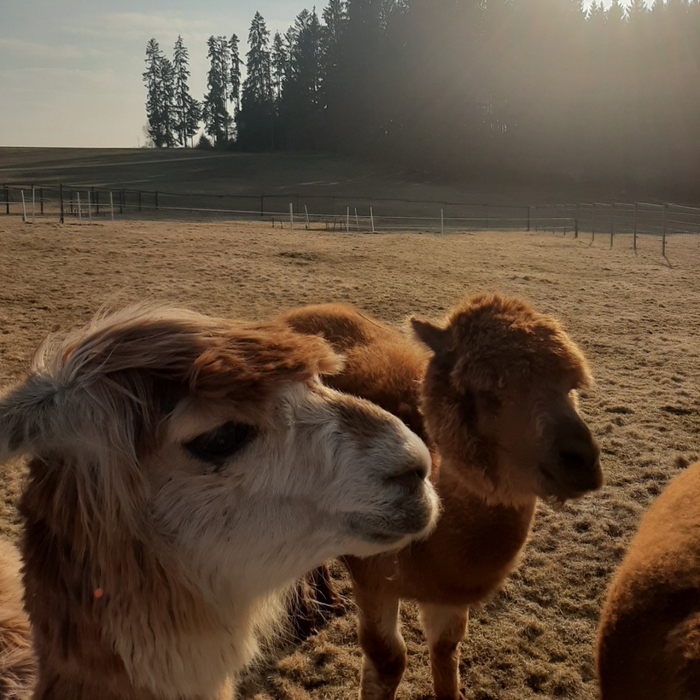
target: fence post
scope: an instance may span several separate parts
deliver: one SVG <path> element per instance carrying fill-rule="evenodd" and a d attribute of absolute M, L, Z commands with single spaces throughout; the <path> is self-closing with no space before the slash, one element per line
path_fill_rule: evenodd
<path fill-rule="evenodd" d="M 35 222 L 35 187 L 36 186 L 32 185 L 32 195 L 31 206 L 32 224 L 36 223 Z"/>
<path fill-rule="evenodd" d="M 159 194 L 157 190 L 155 193 L 155 209 L 158 210 L 159 208 Z"/>
<path fill-rule="evenodd" d="M 370 214 L 372 230 L 372 233 L 375 233 L 374 219 L 373 214 L 373 209 L 374 208 L 370 207 Z"/>
<path fill-rule="evenodd" d="M 138 194 L 138 202 L 139 212 L 143 211 L 142 210 L 142 193 L 139 189 Z"/>
<path fill-rule="evenodd" d="M 77 199 L 78 217 L 79 223 L 82 224 L 82 214 L 81 209 L 80 194 L 81 193 L 77 192 Z"/>
<path fill-rule="evenodd" d="M 26 222 L 26 208 L 25 203 L 24 190 L 21 190 L 22 204 L 22 223 Z"/>
<path fill-rule="evenodd" d="M 350 208 L 348 205 L 346 215 L 346 233 L 349 233 L 349 228 L 350 212 Z"/>
<path fill-rule="evenodd" d="M 44 214 L 44 204 L 43 191 L 43 187 L 39 189 L 40 205 L 40 215 L 43 216 Z"/>
<path fill-rule="evenodd" d="M 92 221 L 92 208 L 91 193 L 89 189 L 86 194 L 87 194 L 87 208 L 89 221 L 89 225 L 91 225 Z"/>
<path fill-rule="evenodd" d="M 615 231 L 615 205 L 613 202 L 611 205 L 611 219 L 610 248 L 613 249 L 613 242 Z"/>
<path fill-rule="evenodd" d="M 290 231 L 293 232 L 293 202 L 289 204 L 290 224 Z"/>
<path fill-rule="evenodd" d="M 113 196 L 112 191 L 109 192 L 110 198 L 110 204 L 111 220 L 113 224 L 114 222 L 114 207 Z"/>
<path fill-rule="evenodd" d="M 638 204 L 636 201 L 634 204 L 634 217 L 633 240 L 633 248 L 636 253 L 637 250 L 637 233 L 638 211 Z"/>
<path fill-rule="evenodd" d="M 444 234 L 444 211 L 445 210 L 441 209 L 441 234 Z"/>
<path fill-rule="evenodd" d="M 264 195 L 261 195 L 260 198 L 260 215 L 262 219 L 264 216 Z"/>
<path fill-rule="evenodd" d="M 123 208 L 126 204 L 125 199 L 125 189 L 122 189 L 120 195 L 120 212 L 119 210 L 120 216 L 123 212 Z"/>
<path fill-rule="evenodd" d="M 575 206 L 575 234 L 574 238 L 578 238 L 579 228 L 579 207 L 578 202 Z"/>
<path fill-rule="evenodd" d="M 63 189 L 63 185 L 59 183 L 60 212 L 59 223 L 64 225 L 64 206 Z"/>
<path fill-rule="evenodd" d="M 593 242 L 595 237 L 595 203 L 593 203 L 592 206 L 592 237 L 591 242 Z"/>
<path fill-rule="evenodd" d="M 95 212 L 98 217 L 100 215 L 99 194 L 99 190 L 96 190 L 93 186 L 93 197 L 95 205 Z"/>
<path fill-rule="evenodd" d="M 662 250 L 662 254 L 665 258 L 666 252 L 666 247 L 667 225 L 667 214 L 668 204 L 665 202 L 663 212 L 663 229 Z"/>
<path fill-rule="evenodd" d="M 308 210 L 307 206 L 305 203 L 304 210 L 305 208 L 306 226 L 306 230 L 309 230 L 309 226 L 310 224 Z"/>

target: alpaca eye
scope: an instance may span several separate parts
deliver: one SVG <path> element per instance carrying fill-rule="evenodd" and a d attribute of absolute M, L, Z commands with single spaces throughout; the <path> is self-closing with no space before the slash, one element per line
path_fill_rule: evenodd
<path fill-rule="evenodd" d="M 218 471 L 233 456 L 244 449 L 257 436 L 257 429 L 253 426 L 241 423 L 228 422 L 213 430 L 202 434 L 183 445 L 196 458 L 216 466 Z"/>

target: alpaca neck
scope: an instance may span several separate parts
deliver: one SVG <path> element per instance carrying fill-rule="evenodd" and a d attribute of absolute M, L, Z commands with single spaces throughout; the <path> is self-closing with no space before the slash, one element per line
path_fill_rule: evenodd
<path fill-rule="evenodd" d="M 442 461 L 436 486 L 442 502 L 442 513 L 435 530 L 428 539 L 413 544 L 398 554 L 398 559 L 401 575 L 397 577 L 397 595 L 425 602 L 460 605 L 467 605 L 481 601 L 500 585 L 516 564 L 518 555 L 527 539 L 533 517 L 536 500 L 534 496 L 517 506 L 501 503 L 490 503 L 471 489 L 467 478 L 453 465 Z"/>

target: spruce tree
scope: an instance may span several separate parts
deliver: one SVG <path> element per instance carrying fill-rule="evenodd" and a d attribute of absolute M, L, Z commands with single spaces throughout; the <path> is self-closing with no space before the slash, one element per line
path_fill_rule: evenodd
<path fill-rule="evenodd" d="M 240 109 L 241 73 L 241 65 L 243 62 L 240 57 L 239 46 L 239 40 L 235 32 L 229 40 L 230 60 L 230 75 L 229 80 L 230 90 L 229 97 L 234 106 L 234 117 Z"/>
<path fill-rule="evenodd" d="M 278 109 L 281 119 L 281 125 L 284 135 L 284 145 L 288 148 L 317 148 L 320 123 L 320 93 L 322 78 L 322 64 L 321 59 L 322 45 L 321 26 L 316 11 L 303 10 L 296 18 L 294 24 L 285 35 L 290 50 L 284 52 L 285 65 L 276 66 L 276 72 L 286 68 Z"/>
<path fill-rule="evenodd" d="M 224 144 L 229 140 L 229 130 L 232 120 L 227 107 L 227 100 L 229 93 L 230 71 L 230 50 L 228 40 L 224 37 L 216 37 L 212 35 L 208 40 L 208 50 L 207 57 L 210 61 L 210 69 L 207 75 L 207 82 L 209 90 L 204 97 L 202 112 L 206 131 L 218 147 Z"/>
<path fill-rule="evenodd" d="M 147 130 L 155 146 L 159 148 L 166 144 L 168 127 L 166 119 L 164 100 L 163 74 L 162 67 L 164 56 L 156 39 L 152 38 L 147 44 L 146 51 L 146 70 L 143 74 L 143 79 L 146 84 L 147 94 L 146 109 L 148 124 Z"/>
<path fill-rule="evenodd" d="M 272 91 L 271 60 L 269 45 L 269 31 L 261 14 L 256 12 L 250 27 L 248 42 L 250 48 L 246 55 L 247 76 L 242 88 L 241 108 L 237 116 L 238 140 L 243 148 L 257 150 L 272 148 L 274 144 L 274 108 Z"/>
<path fill-rule="evenodd" d="M 162 127 L 164 142 L 165 146 L 171 148 L 175 146 L 177 141 L 177 112 L 175 102 L 175 74 L 173 63 L 167 58 L 163 57 L 160 64 L 162 93 L 161 99 L 162 109 Z"/>
<path fill-rule="evenodd" d="M 188 51 L 184 45 L 182 37 L 178 36 L 174 49 L 173 67 L 174 73 L 174 103 L 175 109 L 174 128 L 177 135 L 178 142 L 181 146 L 186 147 L 188 138 L 192 138 L 197 133 L 201 116 L 201 104 L 189 94 L 188 80 L 190 75 Z"/>
<path fill-rule="evenodd" d="M 273 93 L 276 100 L 279 101 L 283 83 L 287 75 L 287 68 L 289 59 L 289 55 L 282 38 L 279 32 L 276 32 L 273 39 L 273 43 L 271 53 L 271 64 Z"/>

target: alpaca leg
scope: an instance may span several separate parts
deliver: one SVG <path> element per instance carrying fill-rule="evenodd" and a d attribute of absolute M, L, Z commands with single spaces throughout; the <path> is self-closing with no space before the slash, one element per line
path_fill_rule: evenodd
<path fill-rule="evenodd" d="M 400 600 L 396 597 L 383 595 L 377 590 L 362 591 L 356 585 L 354 590 L 358 611 L 358 621 L 359 639 L 363 652 L 363 664 L 360 695 L 360 700 L 394 700 L 397 689 L 406 666 L 406 645 L 399 631 L 398 616 Z"/>
<path fill-rule="evenodd" d="M 457 700 L 461 697 L 459 689 L 459 645 L 466 634 L 469 608 L 464 606 L 458 606 L 419 603 L 421 624 L 428 644 L 436 700 Z"/>

